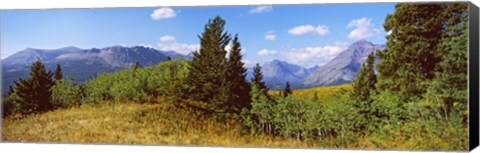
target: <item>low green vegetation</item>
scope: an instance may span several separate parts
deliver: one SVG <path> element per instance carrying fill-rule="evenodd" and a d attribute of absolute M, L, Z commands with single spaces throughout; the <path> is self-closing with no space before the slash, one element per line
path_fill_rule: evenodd
<path fill-rule="evenodd" d="M 201 47 L 195 52 L 192 62 L 179 59 L 162 62 L 154 66 L 143 67 L 137 63 L 135 67 L 108 74 L 102 74 L 82 84 L 76 84 L 72 77 L 62 78 L 60 65 L 55 73 L 47 72 L 40 60 L 32 65 L 30 78 L 19 80 L 4 99 L 4 137 L 6 141 L 143 144 L 182 144 L 272 147 L 316 147 L 339 148 L 450 150 L 466 150 L 468 145 L 467 74 L 467 4 L 446 3 L 442 4 L 397 4 L 395 12 L 387 16 L 384 28 L 392 33 L 387 38 L 387 49 L 369 55 L 352 84 L 297 90 L 291 90 L 288 81 L 283 91 L 271 91 L 266 87 L 260 65 L 255 66 L 252 80 L 246 80 L 246 70 L 242 62 L 241 49 L 237 34 L 233 39 L 228 58 L 225 46 L 230 45 L 230 34 L 223 31 L 225 21 L 219 17 L 209 21 L 200 37 Z M 381 61 L 375 66 L 375 56 Z M 45 129 L 35 128 L 41 124 Z M 66 130 L 54 131 L 61 128 Z"/>

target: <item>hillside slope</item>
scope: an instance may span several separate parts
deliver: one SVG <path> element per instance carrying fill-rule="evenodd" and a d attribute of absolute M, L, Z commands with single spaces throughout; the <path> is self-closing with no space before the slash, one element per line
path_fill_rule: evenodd
<path fill-rule="evenodd" d="M 121 103 L 105 102 L 98 105 L 87 105 L 65 109 L 61 109 L 49 112 L 43 114 L 33 115 L 18 119 L 13 116 L 6 119 L 2 125 L 3 132 L 2 133 L 3 141 L 10 142 L 28 142 L 61 143 L 128 144 L 157 145 L 190 145 L 213 146 L 250 147 L 316 147 L 316 144 L 310 143 L 291 141 L 281 138 L 262 135 L 251 136 L 242 132 L 240 123 L 234 120 L 220 122 L 204 116 L 191 110 L 176 108 L 165 100 L 159 99 L 160 102 L 155 104 Z"/>

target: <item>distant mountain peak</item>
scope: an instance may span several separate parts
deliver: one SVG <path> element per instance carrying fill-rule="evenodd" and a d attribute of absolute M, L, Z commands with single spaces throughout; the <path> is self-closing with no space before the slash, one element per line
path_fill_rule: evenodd
<path fill-rule="evenodd" d="M 360 40 L 359 40 L 353 43 L 352 45 L 359 44 L 373 44 L 371 42 L 366 40 L 367 39 L 362 39 Z"/>
<path fill-rule="evenodd" d="M 355 77 L 362 64 L 366 61 L 366 57 L 371 53 L 385 48 L 385 45 L 377 45 L 370 42 L 364 39 L 352 43 L 348 49 L 342 52 L 330 61 L 324 65 L 318 68 L 303 79 L 303 85 L 308 86 L 320 86 L 333 85 L 351 82 Z"/>
<path fill-rule="evenodd" d="M 60 48 L 58 49 L 62 49 L 73 50 L 81 50 L 83 49 L 73 46 L 65 46 L 67 47 Z"/>
<path fill-rule="evenodd" d="M 270 62 L 272 62 L 276 63 L 283 62 L 277 59 L 275 59 Z"/>

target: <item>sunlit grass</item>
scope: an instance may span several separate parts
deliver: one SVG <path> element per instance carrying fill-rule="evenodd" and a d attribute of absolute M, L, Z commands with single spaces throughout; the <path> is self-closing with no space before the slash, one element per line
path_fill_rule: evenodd
<path fill-rule="evenodd" d="M 160 100 L 160 102 L 155 104 L 123 103 L 104 102 L 98 105 L 87 105 L 65 109 L 60 109 L 41 114 L 27 116 L 23 118 L 8 117 L 3 123 L 3 141 L 10 142 L 31 142 L 54 143 L 83 143 L 106 144 L 131 144 L 154 145 L 178 145 L 211 146 L 254 147 L 316 147 L 316 143 L 309 143 L 263 135 L 252 135 L 242 132 L 241 125 L 238 121 L 232 120 L 221 122 L 203 116 L 199 113 L 181 108 L 176 108 L 172 105 L 164 101 Z"/>

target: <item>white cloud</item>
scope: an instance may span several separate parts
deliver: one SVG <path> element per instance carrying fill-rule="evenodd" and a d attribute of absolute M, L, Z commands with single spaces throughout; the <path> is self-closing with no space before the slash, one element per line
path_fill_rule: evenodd
<path fill-rule="evenodd" d="M 329 27 L 325 25 L 319 25 L 315 27 L 316 26 L 310 25 L 299 25 L 301 26 L 297 26 L 289 30 L 288 31 L 289 34 L 294 35 L 298 35 L 313 34 L 317 34 L 321 36 L 326 35 L 329 31 Z"/>
<path fill-rule="evenodd" d="M 275 50 L 271 50 L 263 49 L 259 51 L 258 50 L 257 55 L 262 56 L 266 56 L 273 55 L 277 54 L 277 51 Z"/>
<path fill-rule="evenodd" d="M 276 40 L 276 36 L 273 31 L 268 31 L 266 35 L 263 37 L 267 40 L 271 40 L 272 41 Z"/>
<path fill-rule="evenodd" d="M 174 42 L 172 43 L 159 43 L 158 45 L 158 49 L 165 51 L 174 51 L 178 53 L 180 53 L 186 55 L 190 53 L 199 49 L 200 47 L 200 45 L 198 44 L 187 44 Z"/>
<path fill-rule="evenodd" d="M 333 45 L 319 46 L 313 47 L 297 48 L 293 48 L 287 51 L 286 51 L 284 55 L 287 62 L 299 65 L 306 67 L 311 67 L 317 65 L 321 66 L 325 64 L 334 58 L 348 47 L 347 43 L 337 42 L 337 43 Z"/>
<path fill-rule="evenodd" d="M 164 42 L 175 41 L 175 37 L 174 36 L 166 35 L 164 37 L 163 35 L 160 39 L 160 41 Z"/>
<path fill-rule="evenodd" d="M 269 12 L 273 10 L 273 7 L 271 6 L 259 6 L 255 7 L 251 9 L 250 9 L 249 13 L 253 14 L 254 13 L 260 13 Z"/>
<path fill-rule="evenodd" d="M 150 17 L 154 20 L 157 20 L 171 18 L 176 17 L 176 14 L 174 10 L 168 7 L 165 7 L 157 9 L 151 14 L 150 13 Z"/>
<path fill-rule="evenodd" d="M 320 26 L 317 26 L 315 30 L 317 34 L 318 33 L 319 35 L 323 35 L 322 36 L 328 33 L 329 32 L 329 28 L 327 26 L 323 25 L 318 25 Z"/>
<path fill-rule="evenodd" d="M 242 60 L 243 64 L 244 62 L 245 67 L 253 67 L 257 64 L 255 63 L 260 63 L 258 61 L 248 60 Z"/>
<path fill-rule="evenodd" d="M 353 31 L 350 32 L 348 36 L 348 38 L 352 39 L 357 40 L 368 38 L 380 34 L 380 29 L 374 27 L 371 22 L 371 19 L 368 19 L 364 17 L 356 20 L 352 20 L 348 25 L 347 27 L 350 28 L 354 27 Z"/>

